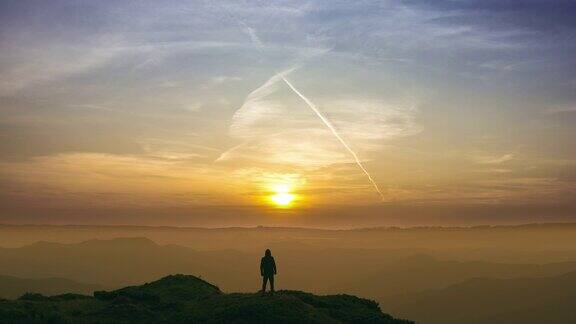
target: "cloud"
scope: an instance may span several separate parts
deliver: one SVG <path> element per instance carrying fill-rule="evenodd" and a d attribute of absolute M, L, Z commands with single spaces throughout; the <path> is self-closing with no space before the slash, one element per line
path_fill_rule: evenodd
<path fill-rule="evenodd" d="M 334 136 L 302 102 L 289 91 L 281 81 L 281 74 L 276 74 L 249 94 L 241 107 L 234 113 L 229 131 L 231 137 L 243 140 L 243 143 L 222 154 L 218 161 L 237 159 L 250 159 L 268 163 L 314 168 L 332 164 L 354 162 Z M 380 149 L 387 141 L 401 137 L 416 134 L 421 130 L 415 119 L 418 110 L 412 105 L 388 102 L 382 100 L 367 98 L 347 98 L 343 99 L 323 98 L 320 109 L 329 116 L 334 125 L 346 140 L 355 148 L 359 150 L 366 160 L 368 152 Z M 287 70 L 283 75 L 290 74 L 294 70 Z"/>
<path fill-rule="evenodd" d="M 44 44 L 3 44 L 3 54 L 0 58 L 0 63 L 3 68 L 0 80 L 0 96 L 6 96 L 13 95 L 22 90 L 35 85 L 64 78 L 71 75 L 88 71 L 104 65 L 127 51 L 121 45 L 121 40 L 116 37 L 102 37 L 99 39 L 79 44 L 51 42 L 44 41 Z"/>
<path fill-rule="evenodd" d="M 558 180 L 562 182 L 572 183 L 576 183 L 576 164 L 574 164 L 561 168 L 559 171 L 558 176 Z"/>
<path fill-rule="evenodd" d="M 202 165 L 191 165 L 183 161 L 183 156 L 173 156 L 165 152 L 155 152 L 163 155 L 161 157 L 155 156 L 106 154 L 96 153 L 69 153 L 33 158 L 21 163 L 7 162 L 0 162 L 0 181 L 10 185 L 0 188 L 0 194 L 24 201 L 51 200 L 51 205 L 72 206 L 134 206 L 138 207 L 155 206 L 177 206 L 195 204 L 208 205 L 226 202 L 233 204 L 241 204 L 240 188 L 246 188 L 239 185 L 239 180 L 230 178 L 227 173 Z"/>
<path fill-rule="evenodd" d="M 239 82 L 243 80 L 243 78 L 238 76 L 233 76 L 222 75 L 218 76 L 215 76 L 210 78 L 210 80 L 202 87 L 205 89 L 212 89 L 216 87 L 220 86 L 226 83 L 228 83 Z"/>
<path fill-rule="evenodd" d="M 547 115 L 553 115 L 567 113 L 572 113 L 576 112 L 576 105 L 563 105 L 565 106 L 560 106 L 550 107 L 544 110 L 543 113 Z"/>
<path fill-rule="evenodd" d="M 212 78 L 212 83 L 217 84 L 221 84 L 227 82 L 240 81 L 244 80 L 241 77 L 237 76 L 217 76 Z"/>
<path fill-rule="evenodd" d="M 479 156 L 475 157 L 476 162 L 482 164 L 501 164 L 512 160 L 516 157 L 514 153 L 507 153 L 499 156 Z"/>
<path fill-rule="evenodd" d="M 371 194 L 349 155 L 296 95 L 272 75 L 286 67 L 300 66 L 289 73 L 290 79 L 323 111 L 381 184 L 402 199 L 447 201 L 463 198 L 493 201 L 511 196 L 522 188 L 504 185 L 510 178 L 556 178 L 558 164 L 528 172 L 529 164 L 540 165 L 530 153 L 558 161 L 574 161 L 571 141 L 575 129 L 568 118 L 547 118 L 545 127 L 537 128 L 531 118 L 544 115 L 568 117 L 575 111 L 573 103 L 575 42 L 574 5 L 572 1 L 427 1 L 421 0 L 363 1 L 301 1 L 279 2 L 227 1 L 175 2 L 168 5 L 157 2 L 75 2 L 55 0 L 48 2 L 0 2 L 0 128 L 2 162 L 19 161 L 5 169 L 13 173 L 10 179 L 24 183 L 42 182 L 77 189 L 81 180 L 98 184 L 105 177 L 108 188 L 123 188 L 123 179 L 164 179 L 182 175 L 177 196 L 217 182 L 222 188 L 208 190 L 217 198 L 236 184 L 242 188 L 252 175 L 245 174 L 243 181 L 231 182 L 226 178 L 234 170 L 256 167 L 269 172 L 304 175 L 309 191 L 328 192 L 340 187 L 343 201 L 357 201 L 359 194 Z M 251 27 L 245 34 L 221 7 L 225 7 Z M 549 185 L 559 190 L 572 178 L 570 172 Z M 167 198 L 170 182 L 149 183 L 149 197 L 158 183 Z M 539 182 L 525 184 L 535 196 Z M 256 35 L 263 44 L 261 51 L 252 44 Z M 490 133 L 491 140 L 479 143 L 474 140 Z M 502 181 L 498 183 L 477 183 L 478 178 Z M 196 171 L 206 183 L 193 181 Z M 391 150 L 395 144 L 404 154 Z"/>

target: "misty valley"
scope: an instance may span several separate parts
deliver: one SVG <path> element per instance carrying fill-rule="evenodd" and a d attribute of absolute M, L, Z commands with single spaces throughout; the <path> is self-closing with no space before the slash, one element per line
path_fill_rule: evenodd
<path fill-rule="evenodd" d="M 31 293 L 52 296 L 67 294 L 93 295 L 95 291 L 113 291 L 129 286 L 138 286 L 174 274 L 190 275 L 215 285 L 224 293 L 257 293 L 260 283 L 258 263 L 264 249 L 271 249 L 276 259 L 278 270 L 276 284 L 279 291 L 305 291 L 319 296 L 347 294 L 376 301 L 384 314 L 421 323 L 570 323 L 576 314 L 576 224 L 537 224 L 517 226 L 493 226 L 462 228 L 376 228 L 349 230 L 327 230 L 296 228 L 224 228 L 220 229 L 118 226 L 0 226 L 3 247 L 0 251 L 0 298 L 15 300 Z M 7 311 L 5 301 L 0 304 L 0 315 Z"/>

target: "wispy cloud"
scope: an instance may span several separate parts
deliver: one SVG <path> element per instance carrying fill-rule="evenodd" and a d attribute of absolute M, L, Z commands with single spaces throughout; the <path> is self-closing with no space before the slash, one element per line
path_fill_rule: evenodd
<path fill-rule="evenodd" d="M 55 0 L 48 2 L 18 2 L 18 7 L 0 3 L 0 122 L 2 181 L 22 185 L 33 194 L 36 185 L 45 186 L 53 198 L 58 192 L 95 194 L 116 191 L 123 201 L 130 201 L 130 191 L 159 204 L 173 193 L 181 203 L 189 190 L 198 197 L 204 189 L 215 201 L 223 192 L 241 196 L 253 176 L 263 183 L 283 174 L 300 175 L 308 193 L 350 202 L 373 202 L 374 196 L 350 154 L 277 73 L 293 66 L 283 74 L 322 112 L 362 162 L 394 199 L 410 201 L 518 201 L 536 196 L 541 185 L 548 196 L 569 197 L 574 191 L 560 170 L 574 163 L 574 58 L 576 54 L 574 7 L 569 1 L 358 1 L 255 1 L 145 2 L 67 1 Z M 226 10 L 245 22 L 240 28 Z"/>
<path fill-rule="evenodd" d="M 514 153 L 507 153 L 502 155 L 496 156 L 477 156 L 473 159 L 475 159 L 477 163 L 484 164 L 501 164 L 512 160 L 516 157 Z"/>
<path fill-rule="evenodd" d="M 576 112 L 576 105 L 562 105 L 560 106 L 550 107 L 544 110 L 543 113 L 547 115 L 552 115 L 566 113 L 572 113 Z"/>
<path fill-rule="evenodd" d="M 242 157 L 269 163 L 288 164 L 303 167 L 316 167 L 339 163 L 348 163 L 353 162 L 330 132 L 301 102 L 285 98 L 291 94 L 282 93 L 281 73 L 274 76 L 248 95 L 244 103 L 234 114 L 230 128 L 230 135 L 245 142 L 222 154 L 218 161 L 229 160 Z M 367 98 L 351 98 L 347 99 L 332 99 L 322 100 L 322 108 L 329 116 L 338 130 L 355 148 L 359 149 L 366 160 L 368 152 L 380 149 L 388 141 L 399 137 L 416 134 L 420 131 L 420 127 L 415 121 L 417 110 L 414 106 L 390 103 Z M 283 72 L 285 76 L 292 71 Z"/>
<path fill-rule="evenodd" d="M 6 44 L 2 46 L 4 52 L 1 58 L 0 63 L 3 67 L 3 72 L 0 77 L 0 95 L 7 96 L 12 95 L 28 87 L 45 82 L 57 80 L 75 74 L 88 71 L 103 65 L 126 51 L 121 45 L 121 39 L 114 37 L 105 37 L 91 43 L 79 44 L 53 43 L 46 43 L 42 46 L 36 44 L 32 47 L 27 44 Z"/>

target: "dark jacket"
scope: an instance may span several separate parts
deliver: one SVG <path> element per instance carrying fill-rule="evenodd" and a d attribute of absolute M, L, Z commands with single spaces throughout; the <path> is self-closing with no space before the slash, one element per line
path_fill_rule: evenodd
<path fill-rule="evenodd" d="M 277 274 L 275 261 L 272 256 L 264 256 L 266 257 L 262 257 L 260 267 L 262 277 L 263 276 L 271 276 Z"/>

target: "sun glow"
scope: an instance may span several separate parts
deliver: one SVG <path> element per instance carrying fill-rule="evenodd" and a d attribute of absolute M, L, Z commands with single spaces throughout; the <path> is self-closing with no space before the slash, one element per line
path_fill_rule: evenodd
<path fill-rule="evenodd" d="M 283 208 L 290 208 L 297 196 L 291 193 L 292 189 L 291 185 L 283 184 L 278 184 L 271 187 L 274 193 L 269 199 L 278 207 Z"/>

